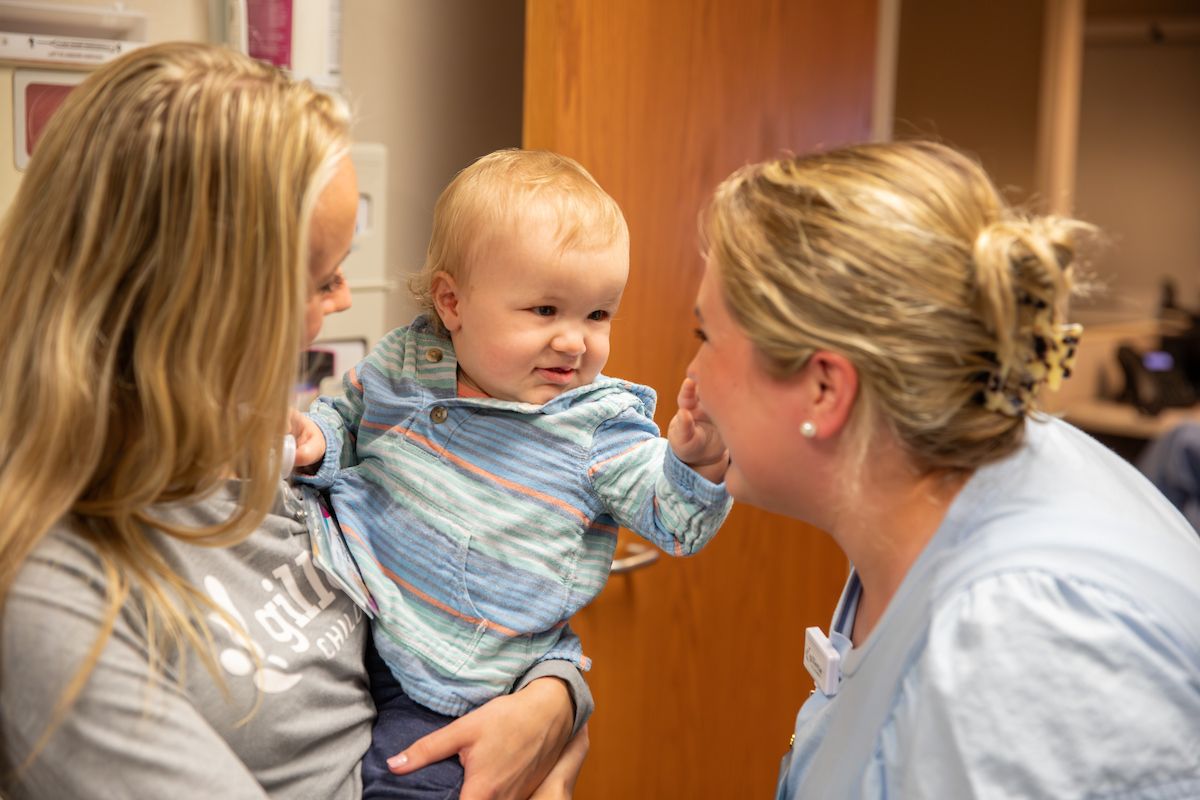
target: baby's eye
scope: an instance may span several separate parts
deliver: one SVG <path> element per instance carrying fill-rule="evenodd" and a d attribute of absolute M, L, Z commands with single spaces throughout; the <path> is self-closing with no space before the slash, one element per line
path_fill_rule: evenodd
<path fill-rule="evenodd" d="M 593 311 L 589 314 L 588 319 L 594 321 L 605 321 L 609 319 L 611 315 L 608 311 L 601 309 Z"/>
<path fill-rule="evenodd" d="M 556 307 L 547 305 L 533 307 L 531 310 L 538 316 L 547 317 L 554 316 L 556 312 Z"/>
<path fill-rule="evenodd" d="M 697 339 L 703 342 L 707 342 L 707 337 L 703 330 L 699 328 L 695 328 L 693 332 Z"/>

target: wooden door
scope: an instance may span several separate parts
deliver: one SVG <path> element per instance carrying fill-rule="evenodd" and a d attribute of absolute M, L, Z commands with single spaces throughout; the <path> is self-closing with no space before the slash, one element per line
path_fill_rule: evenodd
<path fill-rule="evenodd" d="M 524 146 L 553 149 L 579 159 L 623 207 L 631 229 L 632 275 L 614 328 L 612 357 L 605 372 L 655 386 L 661 396 L 657 419 L 663 428 L 674 411 L 676 390 L 694 350 L 692 307 L 700 273 L 697 218 L 710 192 L 733 168 L 787 150 L 798 152 L 870 137 L 877 0 L 527 0 Z M 746 507 L 738 507 L 714 542 L 694 559 L 663 558 L 645 570 L 613 577 L 603 593 L 572 622 L 595 664 L 588 676 L 599 706 L 591 727 L 592 747 L 576 796 L 582 800 L 653 798 L 697 800 L 770 797 L 798 708 L 813 686 L 801 663 L 804 627 L 826 626 L 848 567 L 840 553 L 820 531 Z"/>

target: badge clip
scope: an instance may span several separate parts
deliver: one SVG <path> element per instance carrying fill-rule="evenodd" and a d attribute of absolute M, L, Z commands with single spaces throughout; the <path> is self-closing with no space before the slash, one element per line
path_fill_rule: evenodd
<path fill-rule="evenodd" d="M 817 690 L 829 697 L 836 696 L 841 678 L 841 656 L 819 627 L 806 627 L 805 634 L 804 664 L 814 681 Z"/>

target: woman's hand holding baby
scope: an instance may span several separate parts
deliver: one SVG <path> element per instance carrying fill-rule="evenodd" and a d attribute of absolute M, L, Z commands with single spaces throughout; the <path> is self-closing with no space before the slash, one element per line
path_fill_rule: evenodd
<path fill-rule="evenodd" d="M 668 426 L 667 439 L 677 457 L 703 477 L 714 483 L 722 483 L 729 463 L 728 452 L 717 430 L 700 406 L 696 382 L 689 377 L 684 379 L 678 397 L 678 409 Z"/>

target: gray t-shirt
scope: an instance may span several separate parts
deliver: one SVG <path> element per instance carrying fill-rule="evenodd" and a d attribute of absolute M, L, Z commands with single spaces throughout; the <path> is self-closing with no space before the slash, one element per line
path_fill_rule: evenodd
<path fill-rule="evenodd" d="M 362 661 L 369 619 L 313 565 L 299 504 L 289 490 L 257 531 L 241 544 L 225 549 L 190 546 L 164 536 L 159 539 L 164 557 L 185 579 L 201 589 L 243 627 L 247 635 L 232 632 L 215 614 L 209 619 L 221 675 L 216 681 L 194 654 L 178 670 L 167 666 L 160 681 L 149 681 L 146 626 L 133 599 L 124 604 L 111 637 L 81 695 L 15 786 L 0 778 L 7 798 L 236 798 L 359 798 L 361 791 L 359 762 L 369 743 L 374 711 Z M 0 734 L 9 769 L 20 763 L 39 740 L 63 690 L 89 652 L 104 614 L 106 582 L 93 548 L 62 523 L 47 536 L 21 570 L 4 609 L 0 659 Z M 190 526 L 212 525 L 229 517 L 236 505 L 233 484 L 201 503 L 160 509 L 160 517 Z M 542 671 L 566 679 L 575 693 L 580 721 L 591 711 L 591 698 L 574 667 Z"/>
<path fill-rule="evenodd" d="M 82 695 L 10 797 L 184 798 L 357 798 L 360 794 L 359 762 L 369 743 L 374 711 L 362 663 L 368 620 L 346 596 L 335 591 L 310 561 L 306 527 L 282 500 L 258 530 L 240 545 L 225 549 L 195 547 L 161 536 L 161 548 L 170 565 L 242 624 L 248 636 L 232 634 L 216 616 L 209 620 L 221 668 L 218 682 L 193 654 L 180 670 L 166 668 L 163 681 L 148 683 L 146 624 L 129 601 Z M 92 548 L 61 524 L 47 537 L 21 571 L 5 608 L 0 673 L 4 742 L 14 761 L 38 741 L 60 694 L 92 646 L 105 606 L 105 580 Z M 194 526 L 219 523 L 235 510 L 232 485 L 203 503 L 161 510 L 163 519 Z"/>

